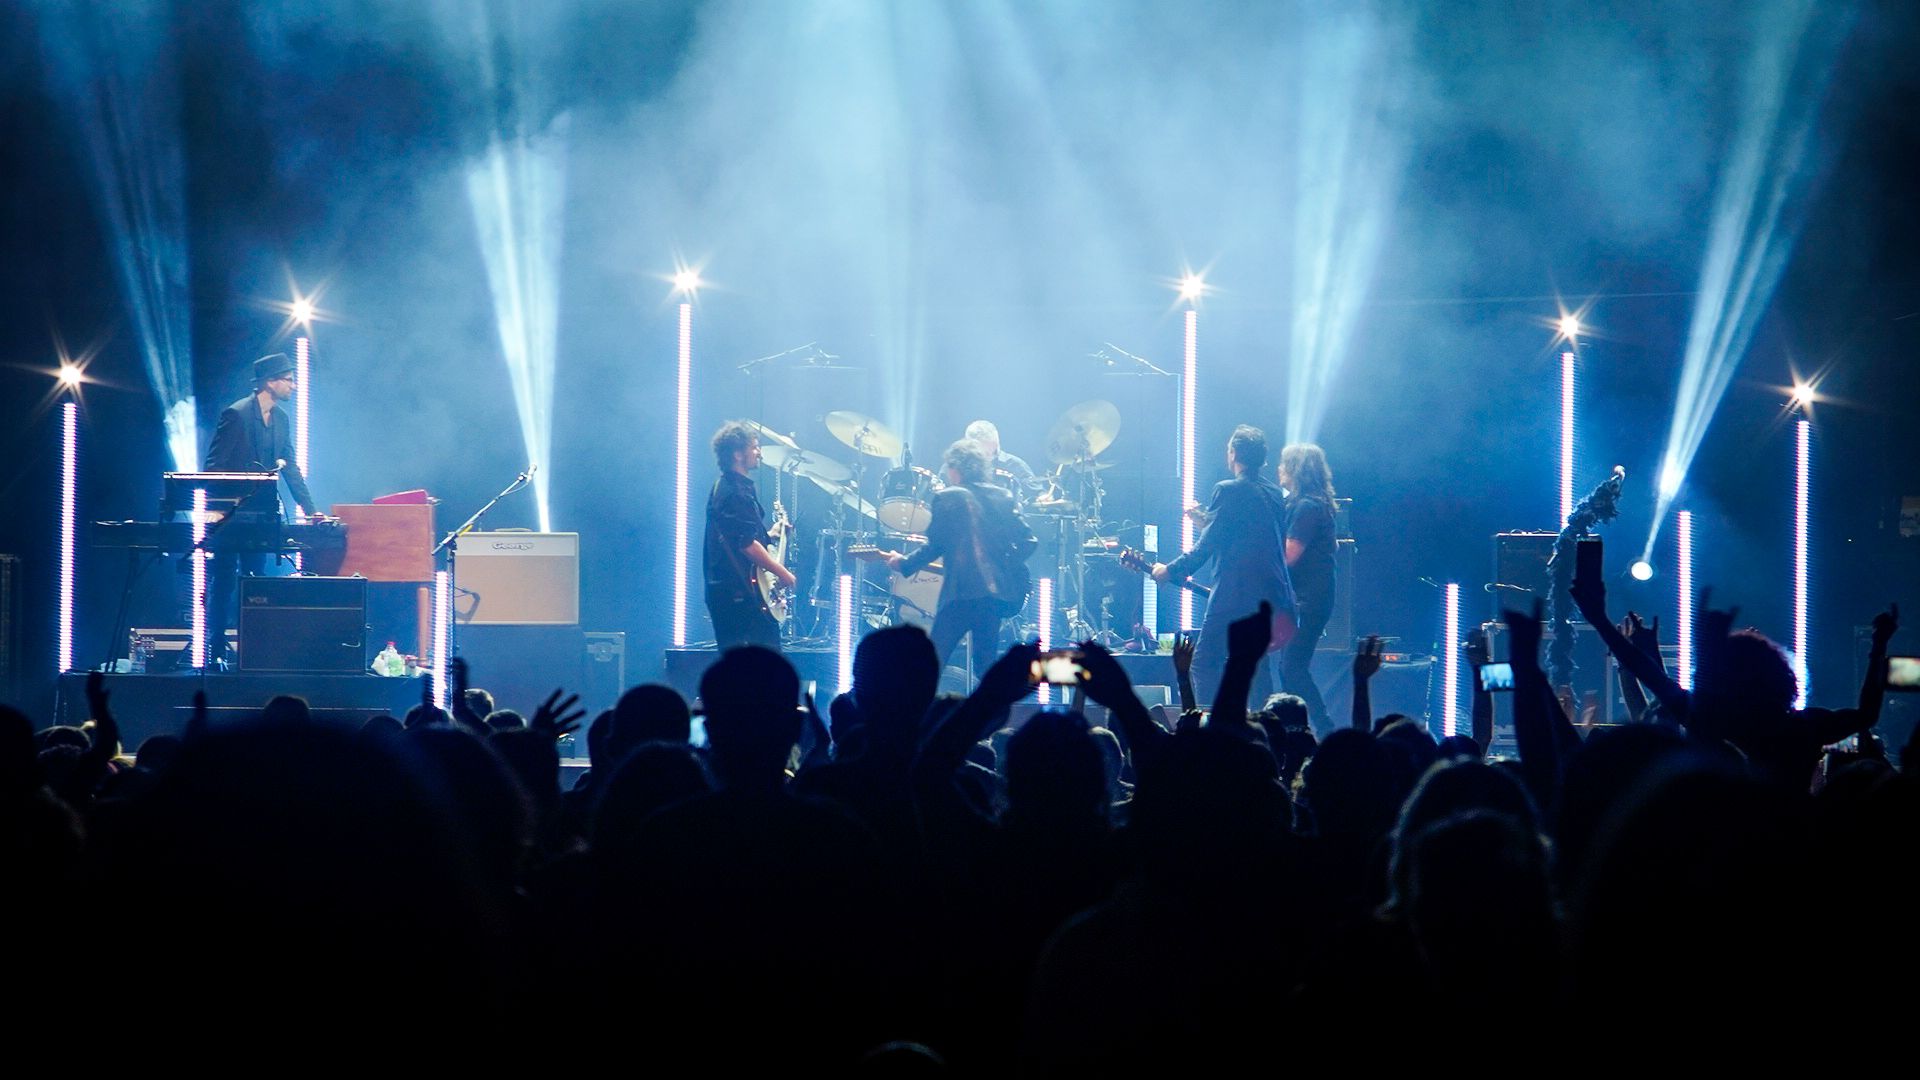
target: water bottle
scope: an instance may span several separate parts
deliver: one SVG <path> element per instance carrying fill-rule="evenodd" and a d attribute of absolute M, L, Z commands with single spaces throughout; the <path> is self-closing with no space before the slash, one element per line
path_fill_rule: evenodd
<path fill-rule="evenodd" d="M 132 673 L 144 674 L 148 669 L 149 660 L 155 643 L 151 637 L 143 636 L 137 636 L 133 639 L 128 670 Z"/>
<path fill-rule="evenodd" d="M 401 665 L 395 642 L 389 641 L 384 649 L 376 656 L 373 667 L 376 674 L 383 676 L 391 676 L 402 674 Z"/>

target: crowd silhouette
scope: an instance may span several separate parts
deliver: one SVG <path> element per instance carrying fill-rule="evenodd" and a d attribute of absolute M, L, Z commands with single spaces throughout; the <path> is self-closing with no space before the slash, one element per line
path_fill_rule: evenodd
<path fill-rule="evenodd" d="M 1437 740 L 1416 719 L 1372 716 L 1365 687 L 1381 661 L 1377 641 L 1358 650 L 1352 723 L 1316 741 L 1299 698 L 1247 699 L 1272 626 L 1264 608 L 1234 624 L 1213 712 L 1159 716 L 1141 704 L 1120 664 L 1089 642 L 1072 704 L 1031 711 L 1033 644 L 1014 645 L 963 699 L 937 694 L 942 665 L 920 629 L 881 629 L 859 642 L 852 689 L 820 712 L 785 658 L 758 646 L 728 650 L 701 678 L 698 716 L 668 687 L 637 686 L 583 728 L 591 769 L 563 791 L 556 742 L 588 718 L 558 692 L 524 713 L 497 709 L 454 662 L 449 713 L 429 704 L 349 730 L 315 718 L 299 698 L 274 698 L 253 720 L 210 723 L 202 701 L 182 734 L 152 737 L 124 756 L 106 681 L 88 682 L 89 726 L 38 729 L 22 712 L 0 709 L 0 765 L 17 971 L 49 1025 L 38 1040 L 131 1059 L 266 1046 L 277 1060 L 384 1049 L 439 1063 L 522 1064 L 586 1048 L 639 1069 L 717 1068 L 1071 1075 L 1433 1062 L 1464 1053 L 1569 1068 L 1615 1056 L 1753 1053 L 1886 1039 L 1897 1058 L 1912 1005 L 1914 856 L 1920 782 L 1896 769 L 1874 733 L 1897 608 L 1875 617 L 1867 680 L 1851 708 L 1795 710 L 1795 672 L 1778 646 L 1702 601 L 1695 686 L 1686 691 L 1662 667 L 1654 626 L 1610 622 L 1602 587 L 1582 580 L 1574 597 L 1620 661 L 1635 722 L 1592 730 L 1542 671 L 1540 613 L 1510 611 L 1514 759 L 1489 759 L 1493 709 L 1476 693 L 1472 734 Z"/>

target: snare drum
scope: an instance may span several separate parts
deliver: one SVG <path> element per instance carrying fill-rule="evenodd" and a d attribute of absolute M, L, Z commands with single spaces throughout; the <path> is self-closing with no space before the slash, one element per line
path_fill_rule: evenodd
<path fill-rule="evenodd" d="M 883 527 L 900 532 L 924 533 L 931 520 L 931 498 L 939 486 L 933 473 L 921 466 L 893 468 L 882 477 L 878 516 Z"/>

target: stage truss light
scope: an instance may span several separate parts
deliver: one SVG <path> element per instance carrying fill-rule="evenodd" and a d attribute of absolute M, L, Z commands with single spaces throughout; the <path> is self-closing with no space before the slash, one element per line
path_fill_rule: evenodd
<path fill-rule="evenodd" d="M 1179 282 L 1178 288 L 1180 300 L 1189 304 L 1197 304 L 1207 290 L 1203 274 L 1189 272 L 1183 275 Z"/>
<path fill-rule="evenodd" d="M 80 386 L 84 378 L 82 370 L 79 366 L 71 363 L 62 363 L 58 370 L 57 379 L 63 389 L 75 389 Z"/>
<path fill-rule="evenodd" d="M 1693 685 L 1694 655 L 1693 526 L 1692 511 L 1682 510 L 1676 516 L 1676 619 L 1677 681 L 1682 688 L 1691 690 Z"/>
<path fill-rule="evenodd" d="M 1635 581 L 1645 582 L 1651 580 L 1653 573 L 1653 568 L 1650 562 L 1644 559 L 1634 560 L 1630 566 L 1630 575 Z"/>
<path fill-rule="evenodd" d="M 1562 351 L 1560 358 L 1560 442 L 1559 469 L 1559 524 L 1563 529 L 1572 516 L 1574 505 L 1575 440 L 1575 423 L 1577 372 L 1575 353 L 1571 350 Z"/>
<path fill-rule="evenodd" d="M 854 634 L 853 630 L 855 614 L 854 603 L 854 583 L 852 574 L 843 573 L 838 576 L 837 635 L 838 680 L 840 693 L 847 693 L 853 688 Z"/>
<path fill-rule="evenodd" d="M 683 301 L 678 307 L 678 327 L 676 437 L 674 576 L 673 607 L 673 638 L 676 648 L 687 644 L 687 623 L 689 580 L 690 493 L 690 428 L 692 303 Z"/>
<path fill-rule="evenodd" d="M 434 607 L 432 635 L 433 653 L 432 675 L 434 680 L 433 695 L 435 704 L 442 709 L 450 709 L 450 694 L 447 681 L 451 643 L 452 602 L 451 597 L 451 577 L 448 570 L 435 570 L 433 603 Z"/>
<path fill-rule="evenodd" d="M 1182 552 L 1191 551 L 1196 541 L 1194 520 L 1186 511 L 1196 500 L 1196 448 L 1195 412 L 1197 361 L 1197 311 L 1189 306 L 1185 313 L 1184 361 L 1181 385 L 1180 424 L 1181 519 Z M 1191 630 L 1195 626 L 1193 592 L 1183 588 L 1180 592 L 1180 626 L 1182 630 Z"/>
<path fill-rule="evenodd" d="M 60 674 L 71 670 L 73 663 L 73 636 L 75 593 L 77 501 L 78 404 L 72 401 L 62 402 L 60 543 L 59 560 L 57 645 L 57 667 Z"/>
<path fill-rule="evenodd" d="M 1559 337 L 1570 343 L 1577 341 L 1581 334 L 1582 328 L 1579 316 L 1573 313 L 1562 313 L 1555 324 Z"/>
<path fill-rule="evenodd" d="M 1808 655 L 1809 643 L 1808 614 L 1809 551 L 1810 429 L 1810 421 L 1802 419 L 1796 422 L 1796 460 L 1793 495 L 1794 499 L 1793 538 L 1794 552 L 1793 603 L 1793 649 L 1798 685 L 1795 708 L 1805 709 L 1809 691 Z"/>
<path fill-rule="evenodd" d="M 1792 387 L 1790 393 L 1790 406 L 1805 412 L 1816 400 L 1816 393 L 1813 386 L 1804 382 L 1796 382 Z"/>
<path fill-rule="evenodd" d="M 1444 588 L 1443 638 L 1441 644 L 1443 664 L 1441 716 L 1441 729 L 1443 737 L 1457 734 L 1457 705 L 1460 669 L 1460 624 L 1459 620 L 1460 588 L 1459 583 L 1447 582 Z"/>

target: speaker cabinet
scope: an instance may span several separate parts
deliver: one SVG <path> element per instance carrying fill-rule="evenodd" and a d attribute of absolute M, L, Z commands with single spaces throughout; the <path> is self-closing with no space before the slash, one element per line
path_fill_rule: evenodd
<path fill-rule="evenodd" d="M 498 708 L 510 708 L 529 718 L 536 707 L 556 688 L 583 695 L 581 704 L 593 707 L 585 678 L 587 659 L 586 636 L 575 626 L 482 625 L 457 629 L 456 650 L 470 665 L 472 685 L 490 691 Z"/>
<path fill-rule="evenodd" d="M 473 532 L 460 539 L 456 559 L 456 617 L 465 625 L 522 625 L 573 626 L 579 624 L 579 537 L 577 533 Z"/>
<path fill-rule="evenodd" d="M 367 582 L 360 578 L 297 577 L 245 577 L 241 582 L 238 624 L 240 669 L 252 672 L 362 672 L 368 664 L 366 621 Z"/>

